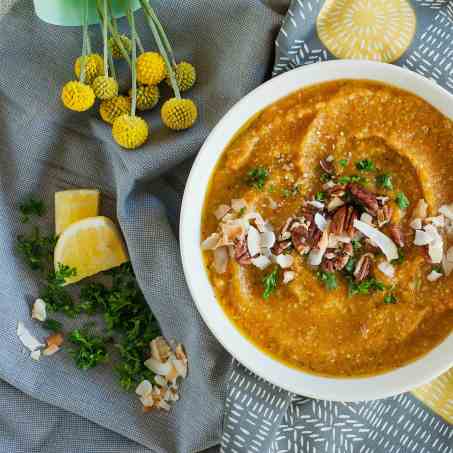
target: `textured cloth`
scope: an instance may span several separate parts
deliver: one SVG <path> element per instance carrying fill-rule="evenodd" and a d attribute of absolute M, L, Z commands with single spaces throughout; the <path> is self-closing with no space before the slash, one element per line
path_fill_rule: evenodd
<path fill-rule="evenodd" d="M 202 450 L 219 442 L 226 382 L 232 362 L 203 324 L 188 293 L 182 272 L 176 235 L 180 200 L 190 162 L 184 164 L 198 149 L 209 131 L 227 109 L 263 80 L 272 66 L 271 50 L 280 17 L 257 0 L 212 1 L 194 0 L 153 2 L 176 47 L 178 57 L 191 60 L 198 69 L 199 82 L 189 96 L 195 98 L 199 107 L 199 121 L 192 130 L 177 134 L 161 126 L 157 111 L 146 116 L 151 125 L 151 140 L 142 150 L 124 153 L 112 140 L 110 127 L 100 121 L 96 112 L 79 114 L 65 110 L 59 99 L 61 86 L 73 78 L 72 63 L 80 53 L 81 33 L 79 28 L 64 29 L 46 24 L 34 17 L 30 1 L 19 1 L 0 22 L 0 195 L 1 297 L 2 315 L 0 319 L 0 378 L 30 396 L 90 420 L 157 452 L 186 452 Z M 24 352 L 16 336 L 17 320 L 23 320 L 41 339 L 46 332 L 30 322 L 30 304 L 39 292 L 39 279 L 29 271 L 14 251 L 15 236 L 27 228 L 20 225 L 17 204 L 29 193 L 39 194 L 49 208 L 49 215 L 41 221 L 44 232 L 52 227 L 54 191 L 77 187 L 97 187 L 103 192 L 102 213 L 119 219 L 139 283 L 167 338 L 173 338 L 185 345 L 190 361 L 190 374 L 181 389 L 182 398 L 168 414 L 155 412 L 143 415 L 137 397 L 120 391 L 110 366 L 104 365 L 87 372 L 77 370 L 68 354 L 61 353 L 35 364 Z M 8 405 L 9 411 L 0 411 L 0 450 L 5 451 L 67 451 L 61 442 L 48 449 L 36 439 L 44 431 L 31 420 L 23 435 L 11 436 L 14 420 L 21 420 L 20 408 Z M 62 432 L 75 452 L 90 448 L 78 434 L 77 423 L 73 418 L 74 430 L 47 423 Z M 147 48 L 152 42 L 140 12 L 137 16 L 139 31 Z M 91 29 L 94 49 L 101 49 L 99 28 Z M 115 435 L 108 449 L 116 452 Z"/>
<path fill-rule="evenodd" d="M 402 452 L 406 453 L 435 452 L 453 453 L 453 369 L 413 393 L 425 403 L 408 393 L 383 400 L 364 403 L 339 403 L 316 400 L 287 394 L 253 375 L 236 363 L 228 391 L 222 449 L 226 452 L 282 453 L 291 452 Z M 276 58 L 273 74 L 277 75 L 292 68 L 336 58 L 374 59 L 397 64 L 417 72 L 434 80 L 445 88 L 453 92 L 452 44 L 453 38 L 453 2 L 448 0 L 430 1 L 385 0 L 379 1 L 359 0 L 293 0 L 276 41 Z M 426 404 L 444 418 L 439 417 L 428 409 Z"/>

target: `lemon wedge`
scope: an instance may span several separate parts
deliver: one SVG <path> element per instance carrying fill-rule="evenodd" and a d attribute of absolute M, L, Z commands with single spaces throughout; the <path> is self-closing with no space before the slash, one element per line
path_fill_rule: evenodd
<path fill-rule="evenodd" d="M 100 196 L 99 190 L 83 189 L 73 190 L 60 191 L 55 193 L 55 227 L 56 235 L 60 235 L 64 230 L 72 224 L 84 218 L 98 216 L 99 212 Z"/>
<path fill-rule="evenodd" d="M 57 242 L 54 253 L 54 263 L 56 271 L 59 263 L 76 269 L 76 275 L 66 279 L 66 284 L 74 283 L 84 278 L 118 266 L 127 261 L 128 257 L 125 245 L 119 230 L 109 218 L 102 216 L 97 216 L 84 219 L 74 223 L 64 230 Z"/>

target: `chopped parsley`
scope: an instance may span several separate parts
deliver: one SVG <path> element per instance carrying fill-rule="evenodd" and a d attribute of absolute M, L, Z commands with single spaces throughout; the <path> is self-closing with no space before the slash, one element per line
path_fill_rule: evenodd
<path fill-rule="evenodd" d="M 384 303 L 387 304 L 395 304 L 397 301 L 397 297 L 390 293 L 384 296 Z"/>
<path fill-rule="evenodd" d="M 352 175 L 350 176 L 342 176 L 338 178 L 338 183 L 341 184 L 347 184 L 351 182 L 354 183 L 363 184 L 361 185 L 366 185 L 368 182 L 367 178 L 364 177 L 359 175 Z"/>
<path fill-rule="evenodd" d="M 243 216 L 244 215 L 246 211 L 246 207 L 242 207 L 239 211 L 238 214 L 239 216 Z"/>
<path fill-rule="evenodd" d="M 356 168 L 361 171 L 365 171 L 370 172 L 375 170 L 376 169 L 374 163 L 369 159 L 362 159 L 356 163 Z"/>
<path fill-rule="evenodd" d="M 264 299 L 268 299 L 272 293 L 276 290 L 278 283 L 278 268 L 275 268 L 275 269 L 265 276 L 262 281 L 264 285 L 264 291 L 262 296 Z"/>
<path fill-rule="evenodd" d="M 262 167 L 256 167 L 249 171 L 247 175 L 247 181 L 250 186 L 254 187 L 259 190 L 262 190 L 269 175 L 269 171 L 266 168 Z"/>
<path fill-rule="evenodd" d="M 398 193 L 395 199 L 396 202 L 401 209 L 406 209 L 408 208 L 410 204 L 409 200 L 403 192 L 398 192 Z"/>
<path fill-rule="evenodd" d="M 348 290 L 349 296 L 361 294 L 369 294 L 375 291 L 382 291 L 385 289 L 385 285 L 374 278 L 371 277 L 361 282 L 355 282 L 352 278 L 348 278 L 349 282 Z"/>
<path fill-rule="evenodd" d="M 344 271 L 349 274 L 353 274 L 354 270 L 355 270 L 356 260 L 354 257 L 351 257 L 348 261 L 345 267 L 344 266 Z"/>
<path fill-rule="evenodd" d="M 270 193 L 273 193 L 275 190 L 275 185 L 273 184 L 271 184 L 268 189 L 269 194 Z"/>
<path fill-rule="evenodd" d="M 320 202 L 325 200 L 326 198 L 326 192 L 320 191 L 316 193 L 315 198 L 316 201 L 320 201 Z"/>
<path fill-rule="evenodd" d="M 332 179 L 332 176 L 330 174 L 323 172 L 320 177 L 320 181 L 324 183 L 326 183 Z"/>
<path fill-rule="evenodd" d="M 62 331 L 63 328 L 62 323 L 56 320 L 48 318 L 44 321 L 41 324 L 44 329 L 55 332 L 58 332 Z"/>
<path fill-rule="evenodd" d="M 22 255 L 26 262 L 32 270 L 43 270 L 45 265 L 53 253 L 57 238 L 53 236 L 42 236 L 38 227 L 34 227 L 30 235 L 17 235 L 17 248 L 20 254 Z"/>
<path fill-rule="evenodd" d="M 381 187 L 389 190 L 393 190 L 393 184 L 391 175 L 387 174 L 381 174 L 376 176 L 375 180 L 378 187 Z"/>
<path fill-rule="evenodd" d="M 83 370 L 87 370 L 93 368 L 99 364 L 107 361 L 109 357 L 106 345 L 111 339 L 90 333 L 88 328 L 86 327 L 80 329 L 76 329 L 71 332 L 68 338 L 70 342 L 78 347 L 70 352 L 74 359 L 77 367 Z"/>
<path fill-rule="evenodd" d="M 341 159 L 338 161 L 340 166 L 345 167 L 348 165 L 348 159 Z"/>
<path fill-rule="evenodd" d="M 282 196 L 286 198 L 293 197 L 300 193 L 300 186 L 297 184 L 290 189 L 285 188 L 285 189 L 282 190 Z"/>
<path fill-rule="evenodd" d="M 353 250 L 355 251 L 359 250 L 362 246 L 361 242 L 358 240 L 353 239 L 351 242 L 352 246 L 353 246 Z"/>
<path fill-rule="evenodd" d="M 331 272 L 319 271 L 318 270 L 317 275 L 318 279 L 322 282 L 323 282 L 327 290 L 332 290 L 336 289 L 338 285 L 337 282 L 335 274 Z"/>
<path fill-rule="evenodd" d="M 30 221 L 30 217 L 35 215 L 41 217 L 45 214 L 46 210 L 45 206 L 43 202 L 32 197 L 19 204 L 19 209 L 22 215 L 21 220 L 22 223 L 27 223 Z"/>

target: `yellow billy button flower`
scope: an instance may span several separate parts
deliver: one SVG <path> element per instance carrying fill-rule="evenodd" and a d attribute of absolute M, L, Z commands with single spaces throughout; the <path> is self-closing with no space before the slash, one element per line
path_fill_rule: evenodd
<path fill-rule="evenodd" d="M 192 100 L 186 99 L 171 98 L 165 102 L 161 110 L 161 117 L 164 124 L 169 128 L 175 130 L 182 130 L 190 128 L 194 124 L 197 119 L 198 114 L 196 105 Z"/>
<path fill-rule="evenodd" d="M 104 75 L 103 58 L 98 54 L 94 53 L 86 56 L 85 67 L 85 83 L 90 84 L 94 81 L 95 78 L 101 75 Z M 74 66 L 74 70 L 76 75 L 79 80 L 80 78 L 81 70 L 82 56 L 77 58 Z"/>
<path fill-rule="evenodd" d="M 105 76 L 98 76 L 93 82 L 92 87 L 95 94 L 97 98 L 103 100 L 107 100 L 112 98 L 118 95 L 118 83 L 114 78 Z"/>
<path fill-rule="evenodd" d="M 64 85 L 61 95 L 61 99 L 65 107 L 71 110 L 80 112 L 85 111 L 91 108 L 95 101 L 95 96 L 93 90 L 90 86 L 83 83 L 79 81 L 70 81 Z"/>
<path fill-rule="evenodd" d="M 160 92 L 158 87 L 153 85 L 142 85 L 137 88 L 137 97 L 136 106 L 137 110 L 144 111 L 149 110 L 156 106 L 159 100 L 160 96 Z M 132 97 L 132 88 L 129 91 L 129 96 Z"/>
<path fill-rule="evenodd" d="M 129 149 L 136 149 L 145 143 L 148 137 L 149 132 L 147 123 L 141 118 L 137 116 L 133 116 L 126 114 L 116 118 L 113 124 L 112 134 L 115 141 L 124 148 Z"/>
<path fill-rule="evenodd" d="M 156 85 L 166 78 L 166 70 L 165 61 L 159 53 L 153 52 L 145 52 L 140 55 L 137 59 L 136 67 L 137 71 L 137 79 L 139 83 L 147 85 Z"/>
<path fill-rule="evenodd" d="M 193 87 L 196 81 L 196 71 L 194 66 L 187 62 L 183 61 L 176 65 L 175 71 L 175 75 L 178 86 L 180 91 L 183 92 L 188 90 Z M 171 88 L 171 82 L 169 77 L 167 74 L 166 82 Z"/>
<path fill-rule="evenodd" d="M 131 99 L 126 96 L 117 96 L 111 99 L 102 101 L 99 109 L 101 117 L 107 123 L 111 124 L 120 116 L 126 114 L 130 114 L 131 108 Z"/>
<path fill-rule="evenodd" d="M 123 55 L 120 49 L 120 48 L 116 42 L 112 36 L 108 41 L 108 45 L 114 59 L 119 59 L 123 58 Z M 131 40 L 125 35 L 123 34 L 118 36 L 124 48 L 129 55 L 131 53 L 132 45 Z"/>

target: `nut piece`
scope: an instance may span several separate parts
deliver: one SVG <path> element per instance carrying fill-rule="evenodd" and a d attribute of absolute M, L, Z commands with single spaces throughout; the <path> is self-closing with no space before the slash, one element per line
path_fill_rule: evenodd
<path fill-rule="evenodd" d="M 234 257 L 240 266 L 245 266 L 250 265 L 252 258 L 250 254 L 247 245 L 246 237 L 242 237 L 235 240 L 234 245 Z"/>
<path fill-rule="evenodd" d="M 272 248 L 271 247 L 271 252 L 275 255 L 279 255 L 281 254 L 287 249 L 291 246 L 291 240 L 286 240 L 284 241 L 276 242 Z"/>
<path fill-rule="evenodd" d="M 308 239 L 308 229 L 304 225 L 300 225 L 293 229 L 291 237 L 292 239 L 292 243 L 295 249 L 299 254 L 303 255 L 309 253 L 311 248 L 308 244 L 307 237 Z"/>
<path fill-rule="evenodd" d="M 347 220 L 348 212 L 348 206 L 342 206 L 334 213 L 330 226 L 330 233 L 335 234 L 333 235 L 341 236 L 344 232 L 345 228 L 345 224 Z"/>
<path fill-rule="evenodd" d="M 357 263 L 353 274 L 356 281 L 358 282 L 362 281 L 366 279 L 370 273 L 373 260 L 373 255 L 369 253 L 365 253 L 367 254 L 362 255 Z"/>
<path fill-rule="evenodd" d="M 379 208 L 379 205 L 375 194 L 369 191 L 359 184 L 353 183 L 348 184 L 348 189 L 353 197 L 362 205 L 369 214 L 376 216 Z"/>
<path fill-rule="evenodd" d="M 400 225 L 390 224 L 389 229 L 390 236 L 396 244 L 397 246 L 401 248 L 405 246 L 404 236 Z"/>
<path fill-rule="evenodd" d="M 325 255 L 322 263 L 322 267 L 324 271 L 329 272 L 341 271 L 347 264 L 350 258 L 353 254 L 353 247 L 351 243 L 340 243 L 340 246 L 336 249 L 328 249 Z"/>
<path fill-rule="evenodd" d="M 325 158 L 320 161 L 320 165 L 321 167 L 327 174 L 331 175 L 335 174 L 335 168 L 333 159 Z"/>
<path fill-rule="evenodd" d="M 390 221 L 392 217 L 393 210 L 392 209 L 389 205 L 384 205 L 383 207 L 378 209 L 377 214 L 377 216 L 378 226 L 381 227 L 390 222 Z"/>

